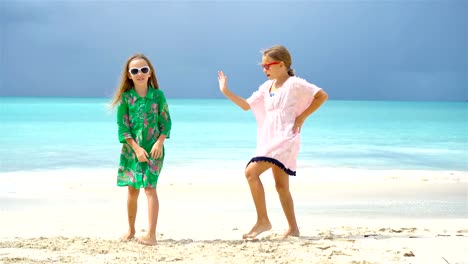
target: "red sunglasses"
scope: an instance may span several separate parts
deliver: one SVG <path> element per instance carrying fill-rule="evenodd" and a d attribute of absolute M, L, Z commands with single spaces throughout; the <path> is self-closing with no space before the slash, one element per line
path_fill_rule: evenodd
<path fill-rule="evenodd" d="M 263 64 L 261 65 L 263 69 L 268 70 L 269 70 L 270 66 L 278 64 L 280 64 L 280 62 L 269 62 L 271 63 Z"/>

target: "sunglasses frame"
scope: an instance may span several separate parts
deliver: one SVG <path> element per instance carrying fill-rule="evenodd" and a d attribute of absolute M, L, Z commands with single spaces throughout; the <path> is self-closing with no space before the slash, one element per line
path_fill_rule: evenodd
<path fill-rule="evenodd" d="M 148 66 L 144 66 L 140 68 L 133 67 L 135 68 L 131 68 L 127 71 L 132 75 L 137 75 L 140 71 L 142 74 L 148 74 L 151 70 L 152 69 Z M 135 70 L 136 68 L 137 72 L 135 74 L 131 72 L 133 71 L 131 70 Z M 142 70 L 144 69 L 148 69 L 149 70 L 145 73 Z"/>
<path fill-rule="evenodd" d="M 270 69 L 270 66 L 279 64 L 282 62 L 275 61 L 274 62 L 266 63 L 268 64 L 263 64 L 261 65 L 263 69 L 268 70 Z"/>

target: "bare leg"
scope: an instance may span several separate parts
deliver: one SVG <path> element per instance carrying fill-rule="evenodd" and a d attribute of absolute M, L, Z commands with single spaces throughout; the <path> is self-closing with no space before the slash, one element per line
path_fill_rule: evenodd
<path fill-rule="evenodd" d="M 275 181 L 276 188 L 279 196 L 283 211 L 287 219 L 289 227 L 287 231 L 284 233 L 283 238 L 290 236 L 294 236 L 298 237 L 300 234 L 296 219 L 293 200 L 290 192 L 289 185 L 289 175 L 287 174 L 281 169 L 273 165 L 272 169 Z"/>
<path fill-rule="evenodd" d="M 135 225 L 137 209 L 137 204 L 139 193 L 139 189 L 136 189 L 130 186 L 128 186 L 127 207 L 127 211 L 129 228 L 127 233 L 122 237 L 122 239 L 127 240 L 133 239 L 136 231 L 135 230 Z"/>
<path fill-rule="evenodd" d="M 270 230 L 272 227 L 267 214 L 265 196 L 263 185 L 260 179 L 261 174 L 272 166 L 272 164 L 265 162 L 254 162 L 249 164 L 245 171 L 245 175 L 249 184 L 249 185 L 256 209 L 257 215 L 257 221 L 249 233 L 243 235 L 243 239 L 250 238 L 254 238 L 263 232 Z"/>
<path fill-rule="evenodd" d="M 147 197 L 148 203 L 148 217 L 149 227 L 146 236 L 142 237 L 138 239 L 138 242 L 145 245 L 156 245 L 157 242 L 156 237 L 156 228 L 158 217 L 159 207 L 159 203 L 157 193 L 155 188 L 145 188 L 145 193 Z"/>

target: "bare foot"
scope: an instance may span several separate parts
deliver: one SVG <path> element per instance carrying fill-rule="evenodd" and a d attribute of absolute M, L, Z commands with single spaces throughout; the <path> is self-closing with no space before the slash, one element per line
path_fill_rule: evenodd
<path fill-rule="evenodd" d="M 284 239 L 290 236 L 295 237 L 299 237 L 300 235 L 300 233 L 298 229 L 297 228 L 291 229 L 291 228 L 289 229 L 285 232 L 281 238 L 282 239 Z"/>
<path fill-rule="evenodd" d="M 157 242 L 156 237 L 151 236 L 147 235 L 146 236 L 138 238 L 137 241 L 140 244 L 149 246 L 153 246 L 157 244 Z"/>
<path fill-rule="evenodd" d="M 135 232 L 136 231 L 131 232 L 133 231 L 128 231 L 125 235 L 121 237 L 121 239 L 126 241 L 131 240 L 134 238 Z"/>
<path fill-rule="evenodd" d="M 243 235 L 243 239 L 255 238 L 257 236 L 262 233 L 271 229 L 272 227 L 271 223 L 269 221 L 265 223 L 259 223 L 257 222 L 250 232 L 246 234 Z"/>

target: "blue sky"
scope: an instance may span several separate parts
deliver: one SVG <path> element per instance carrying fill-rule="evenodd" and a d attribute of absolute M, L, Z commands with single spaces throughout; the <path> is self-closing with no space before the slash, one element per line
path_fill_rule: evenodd
<path fill-rule="evenodd" d="M 266 79 L 258 65 L 261 60 L 260 50 L 276 44 L 283 44 L 290 50 L 297 75 L 325 89 L 333 100 L 423 100 L 468 101 L 468 1 L 413 1 L 409 0 L 377 1 L 107 1 L 22 1 L 2 0 L 0 4 L 1 53 L 0 70 L 0 96 L 55 96 L 110 97 L 116 88 L 124 63 L 129 56 L 137 52 L 145 53 L 154 63 L 160 86 L 170 98 L 222 98 L 217 87 L 217 70 L 221 69 L 228 75 L 230 89 L 247 98 Z"/>

